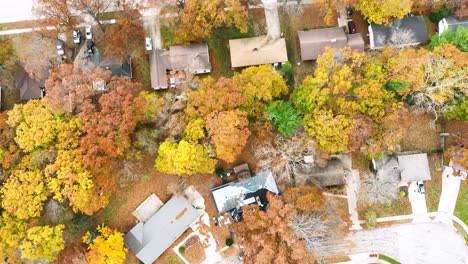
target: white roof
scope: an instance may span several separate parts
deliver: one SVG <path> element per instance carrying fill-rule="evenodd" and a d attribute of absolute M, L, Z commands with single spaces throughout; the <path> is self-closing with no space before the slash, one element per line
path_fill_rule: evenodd
<path fill-rule="evenodd" d="M 397 156 L 398 160 L 399 167 L 401 171 L 401 182 L 410 182 L 417 181 L 430 180 L 431 178 L 430 169 L 428 160 L 426 152 L 421 154 L 399 155 Z"/>

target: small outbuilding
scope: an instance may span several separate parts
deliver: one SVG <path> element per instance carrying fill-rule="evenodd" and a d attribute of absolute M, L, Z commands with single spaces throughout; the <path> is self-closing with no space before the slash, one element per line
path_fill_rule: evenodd
<path fill-rule="evenodd" d="M 250 38 L 234 39 L 229 40 L 231 63 L 232 68 L 245 67 L 266 64 L 277 64 L 284 63 L 288 61 L 286 45 L 286 40 L 283 38 L 274 39 L 266 35 L 264 36 L 254 37 Z"/>
<path fill-rule="evenodd" d="M 334 27 L 330 28 L 324 28 L 316 29 L 305 31 L 298 31 L 298 35 L 301 52 L 301 61 L 311 60 L 315 60 L 324 52 L 326 47 L 328 47 L 336 49 L 340 49 L 348 46 L 361 52 L 364 51 L 365 44 L 361 34 L 346 34 L 343 28 L 339 27 Z"/>
<path fill-rule="evenodd" d="M 439 34 L 440 36 L 445 30 L 449 29 L 455 32 L 457 31 L 458 27 L 461 27 L 468 28 L 468 20 L 461 20 L 455 17 L 456 16 L 449 15 L 438 22 L 438 26 Z"/>

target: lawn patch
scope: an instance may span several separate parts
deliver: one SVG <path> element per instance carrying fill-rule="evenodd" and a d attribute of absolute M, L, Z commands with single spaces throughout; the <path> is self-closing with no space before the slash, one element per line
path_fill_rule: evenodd
<path fill-rule="evenodd" d="M 128 198 L 116 199 L 116 197 L 111 197 L 111 198 L 109 203 L 104 209 L 105 220 L 108 221 L 113 218 L 117 211 L 121 206 L 127 202 Z"/>
<path fill-rule="evenodd" d="M 173 24 L 165 24 L 160 27 L 161 36 L 161 43 L 163 48 L 167 48 L 167 47 L 176 45 L 174 38 L 175 32 L 176 28 L 177 30 L 177 25 Z"/>
<path fill-rule="evenodd" d="M 143 50 L 137 50 L 139 51 L 135 51 L 132 57 L 132 68 L 134 75 L 135 80 L 140 83 L 141 83 L 144 89 L 151 89 L 150 68 L 149 61 L 146 54 Z"/>
<path fill-rule="evenodd" d="M 380 259 L 392 264 L 401 264 L 400 262 L 392 258 L 385 255 L 379 255 L 379 259 Z"/>
<path fill-rule="evenodd" d="M 465 224 L 468 223 L 468 183 L 466 182 L 462 182 L 457 200 L 457 201 L 454 214 L 455 215 L 462 220 Z"/>

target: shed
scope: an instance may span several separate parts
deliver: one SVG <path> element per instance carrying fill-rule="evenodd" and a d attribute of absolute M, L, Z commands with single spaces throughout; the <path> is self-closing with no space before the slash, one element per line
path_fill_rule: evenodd
<path fill-rule="evenodd" d="M 141 261 L 146 264 L 151 264 L 168 248 L 200 217 L 202 213 L 193 207 L 193 206 L 183 195 L 178 195 L 173 197 L 152 216 L 146 223 L 140 222 L 127 233 L 124 238 L 125 246 L 129 248 L 136 256 Z"/>
<path fill-rule="evenodd" d="M 457 28 L 460 27 L 468 28 L 468 20 L 460 20 L 454 16 L 450 15 L 449 15 L 438 22 L 439 35 L 441 35 L 445 30 L 450 29 L 454 32 L 457 31 Z"/>
<path fill-rule="evenodd" d="M 411 16 L 401 19 L 395 19 L 392 26 L 379 25 L 372 23 L 368 26 L 370 46 L 371 49 L 380 49 L 387 45 L 399 47 L 415 45 L 427 43 L 428 39 L 426 25 L 423 16 Z"/>
<path fill-rule="evenodd" d="M 136 208 L 134 212 L 132 212 L 132 215 L 136 217 L 139 221 L 144 223 L 148 221 L 163 205 L 162 201 L 153 193 L 153 194 L 148 197 L 145 201 Z"/>
<path fill-rule="evenodd" d="M 288 61 L 285 38 L 273 39 L 269 36 L 265 35 L 265 36 L 254 37 L 250 38 L 234 39 L 229 40 L 231 62 L 231 66 L 234 68 L 266 64 L 283 63 Z"/>

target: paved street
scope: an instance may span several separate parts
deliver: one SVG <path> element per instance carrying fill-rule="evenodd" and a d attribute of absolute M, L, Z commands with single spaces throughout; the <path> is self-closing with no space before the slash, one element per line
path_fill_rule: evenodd
<path fill-rule="evenodd" d="M 468 256 L 468 248 L 465 243 L 464 238 L 452 228 L 444 224 L 431 222 L 424 223 L 415 223 L 398 225 L 370 230 L 360 230 L 352 232 L 342 241 L 332 241 L 328 242 L 324 250 L 325 256 L 344 255 L 367 253 L 378 253 L 387 255 L 405 264 L 439 264 L 443 263 L 458 264 L 464 264 Z"/>

